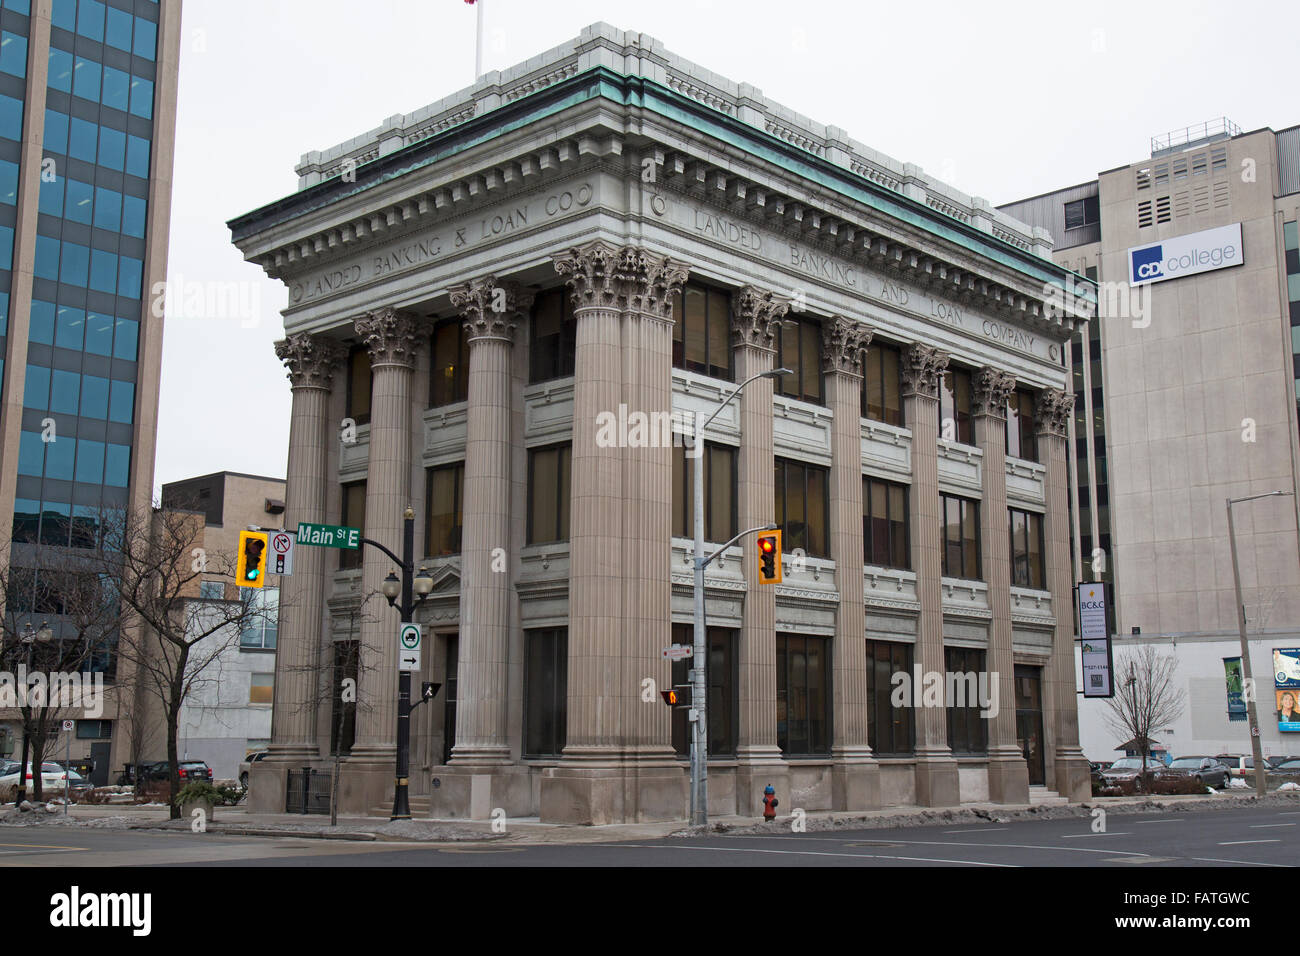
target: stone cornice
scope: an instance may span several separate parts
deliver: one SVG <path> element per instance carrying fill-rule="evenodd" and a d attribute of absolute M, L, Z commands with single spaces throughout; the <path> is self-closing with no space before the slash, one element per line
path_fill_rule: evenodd
<path fill-rule="evenodd" d="M 872 331 L 866 324 L 836 314 L 822 324 L 822 369 L 825 374 L 840 373 L 861 377 L 863 373 L 863 358 L 872 338 Z"/>
<path fill-rule="evenodd" d="M 293 389 L 306 388 L 330 389 L 334 368 L 346 356 L 346 350 L 340 343 L 307 333 L 297 333 L 274 343 L 275 352 L 288 369 L 287 375 Z"/>
<path fill-rule="evenodd" d="M 597 240 L 554 257 L 555 270 L 565 277 L 574 310 L 598 308 L 636 312 L 670 320 L 673 295 L 680 290 L 688 275 L 688 270 L 683 264 L 635 246 L 618 246 L 602 240 Z"/>
<path fill-rule="evenodd" d="M 1005 420 L 1007 401 L 1016 384 L 1014 377 L 1003 371 L 991 366 L 986 366 L 977 371 L 972 380 L 972 413 L 976 416 L 988 416 Z"/>
<path fill-rule="evenodd" d="M 520 315 L 531 308 L 534 294 L 517 283 L 490 276 L 448 289 L 451 305 L 457 309 L 463 321 L 468 343 L 490 339 L 501 340 L 513 345 Z"/>
<path fill-rule="evenodd" d="M 915 395 L 937 399 L 942 377 L 948 366 L 949 356 L 938 349 L 918 343 L 903 350 L 900 365 L 900 372 L 903 396 Z"/>
<path fill-rule="evenodd" d="M 747 346 L 775 350 L 774 339 L 782 318 L 788 313 L 791 303 L 790 299 L 753 285 L 746 285 L 732 296 L 733 310 L 731 320 L 732 348 Z"/>
<path fill-rule="evenodd" d="M 366 313 L 354 320 L 355 331 L 369 350 L 372 366 L 393 365 L 414 367 L 416 353 L 422 340 L 418 319 L 408 313 L 388 307 Z"/>
<path fill-rule="evenodd" d="M 1036 397 L 1035 408 L 1035 420 L 1036 434 L 1067 437 L 1074 406 L 1074 397 L 1072 393 L 1054 389 L 1042 389 Z"/>

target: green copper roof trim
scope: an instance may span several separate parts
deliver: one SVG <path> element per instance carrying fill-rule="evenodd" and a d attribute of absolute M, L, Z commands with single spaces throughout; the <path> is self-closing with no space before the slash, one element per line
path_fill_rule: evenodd
<path fill-rule="evenodd" d="M 454 156 L 483 143 L 593 99 L 605 98 L 622 105 L 647 109 L 734 146 L 834 192 L 845 195 L 885 215 L 910 224 L 1033 278 L 1063 288 L 1066 274 L 1082 279 L 1085 300 L 1095 304 L 1095 283 L 1048 260 L 1039 259 L 1013 245 L 935 211 L 919 201 L 898 194 L 797 147 L 791 147 L 771 134 L 692 100 L 652 80 L 617 73 L 603 66 L 596 66 L 514 102 L 514 106 L 532 101 L 538 105 L 501 124 L 489 122 L 500 107 L 443 132 L 356 167 L 361 170 L 376 163 L 397 161 L 406 150 L 422 153 L 410 163 L 388 169 L 380 176 L 339 193 L 341 174 L 230 221 L 232 229 L 252 218 L 280 207 L 294 206 L 294 216 L 318 209 Z M 312 192 L 330 193 L 301 207 L 293 201 L 308 198 Z M 453 138 L 445 147 L 428 152 L 430 140 Z M 465 135 L 467 128 L 482 124 L 482 130 Z M 553 95 L 571 85 L 568 95 Z"/>

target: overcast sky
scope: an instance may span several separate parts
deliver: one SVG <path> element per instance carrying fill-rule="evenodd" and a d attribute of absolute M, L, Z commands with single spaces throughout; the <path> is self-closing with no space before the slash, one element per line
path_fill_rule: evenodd
<path fill-rule="evenodd" d="M 1095 178 L 1098 172 L 1146 157 L 1151 136 L 1224 115 L 1247 130 L 1300 124 L 1296 67 L 1300 45 L 1300 4 L 1285 2 L 1247 4 L 1098 2 L 1090 4 L 1022 3 L 735 0 L 480 0 L 486 4 L 484 71 L 505 68 L 577 36 L 583 26 L 598 21 L 655 36 L 671 51 L 730 79 L 752 83 L 769 97 L 819 122 L 837 126 L 881 153 L 919 166 L 963 191 L 998 204 Z M 224 222 L 296 191 L 295 165 L 307 150 L 327 148 L 469 85 L 473 81 L 476 14 L 463 0 L 185 0 L 169 268 L 172 283 L 257 282 L 256 319 L 212 318 L 171 300 L 166 321 L 155 484 L 225 470 L 284 477 L 290 406 L 288 383 L 271 344 L 283 335 L 284 287 L 241 259 Z"/>

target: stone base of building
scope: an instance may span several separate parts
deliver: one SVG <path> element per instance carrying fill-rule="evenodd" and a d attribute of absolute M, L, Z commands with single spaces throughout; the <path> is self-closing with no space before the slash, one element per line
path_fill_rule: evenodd
<path fill-rule="evenodd" d="M 960 783 L 957 761 L 950 756 L 931 756 L 923 757 L 918 755 L 915 766 L 916 794 L 916 805 L 927 807 L 955 807 L 960 805 Z"/>
<path fill-rule="evenodd" d="M 987 765 L 989 797 L 990 802 L 1003 804 L 1024 805 L 1029 803 L 1028 767 L 1023 757 L 1016 753 L 999 755 L 991 753 Z"/>
<path fill-rule="evenodd" d="M 512 765 L 466 767 L 453 764 L 434 768 L 432 775 L 432 785 L 429 791 L 430 815 L 436 819 L 489 820 L 495 810 L 503 810 L 507 818 L 538 816 L 538 807 L 536 771 L 526 766 Z"/>
<path fill-rule="evenodd" d="M 778 813 L 784 815 L 796 806 L 795 787 L 789 764 L 780 757 L 780 752 L 774 749 L 771 756 L 760 754 L 741 759 L 735 770 L 735 812 L 737 816 L 762 819 L 764 788 L 769 785 L 773 786 L 778 802 Z"/>
<path fill-rule="evenodd" d="M 249 771 L 248 795 L 244 804 L 251 812 L 284 813 L 286 806 L 287 776 L 289 770 L 296 770 L 315 765 L 319 759 L 314 749 L 283 749 L 272 747 L 265 759 L 251 764 Z"/>
<path fill-rule="evenodd" d="M 351 755 L 340 765 L 338 789 L 338 813 L 348 815 L 372 815 L 379 808 L 392 808 L 395 790 L 395 771 L 396 757 L 394 748 L 380 748 L 364 751 L 354 748 Z"/>
<path fill-rule="evenodd" d="M 850 811 L 880 809 L 881 805 L 881 787 L 879 765 L 872 759 L 837 759 L 832 769 L 832 809 L 838 811 Z"/>
<path fill-rule="evenodd" d="M 1058 752 L 1054 761 L 1055 790 L 1059 794 L 1066 797 L 1072 802 L 1084 802 L 1092 797 L 1090 764 L 1081 751 L 1069 753 Z"/>
<path fill-rule="evenodd" d="M 540 783 L 540 820 L 544 823 L 592 825 L 686 820 L 689 803 L 689 776 L 672 761 L 661 764 L 646 763 L 624 766 L 592 767 L 556 767 L 544 769 Z"/>

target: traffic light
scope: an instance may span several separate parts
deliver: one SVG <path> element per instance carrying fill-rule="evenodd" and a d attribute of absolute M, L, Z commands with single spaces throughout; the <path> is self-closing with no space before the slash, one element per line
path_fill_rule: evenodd
<path fill-rule="evenodd" d="M 689 683 L 681 685 L 675 685 L 672 689 L 661 691 L 661 696 L 667 705 L 674 708 L 690 708 L 692 704 L 692 687 Z"/>
<path fill-rule="evenodd" d="M 268 533 L 244 530 L 240 532 L 236 574 L 237 583 L 240 587 L 255 588 L 263 588 L 265 581 L 265 565 L 264 558 L 268 543 Z"/>
<path fill-rule="evenodd" d="M 764 584 L 780 583 L 782 579 L 782 561 L 781 530 L 763 532 L 757 536 L 757 543 L 759 562 L 759 583 Z"/>

